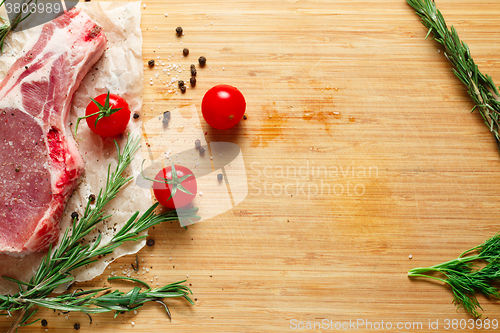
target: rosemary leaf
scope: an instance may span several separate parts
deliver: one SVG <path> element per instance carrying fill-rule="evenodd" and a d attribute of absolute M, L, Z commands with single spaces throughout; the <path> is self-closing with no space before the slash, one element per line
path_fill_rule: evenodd
<path fill-rule="evenodd" d="M 5 18 L 1 18 L 4 22 L 0 27 L 0 52 L 3 52 L 3 48 L 5 40 L 7 36 L 11 31 L 15 30 L 18 25 L 32 14 L 32 10 L 27 11 L 27 12 L 23 13 L 23 10 L 20 10 L 18 14 L 10 21 Z M 39 0 L 25 0 L 20 4 L 20 8 L 30 8 L 29 5 L 34 2 L 35 6 Z M 5 4 L 5 0 L 0 0 L 0 7 Z"/>
<path fill-rule="evenodd" d="M 139 233 L 163 222 L 181 219 L 197 219 L 197 208 L 180 209 L 159 214 L 154 213 L 158 203 L 151 206 L 143 215 L 138 212 L 132 215 L 123 228 L 118 231 L 110 240 L 104 242 L 99 235 L 94 245 L 82 245 L 81 240 L 88 234 L 94 230 L 97 224 L 111 216 L 103 216 L 103 210 L 107 203 L 115 198 L 122 187 L 130 181 L 133 177 L 123 177 L 123 172 L 130 164 L 139 146 L 140 138 L 134 138 L 129 136 L 122 152 L 116 142 L 118 161 L 116 168 L 112 171 L 109 165 L 106 185 L 98 194 L 93 209 L 88 202 L 84 214 L 78 222 L 75 217 L 73 224 L 72 231 L 66 230 L 57 248 L 50 246 L 46 256 L 41 262 L 35 274 L 28 283 L 7 277 L 3 278 L 18 284 L 19 292 L 14 295 L 0 295 L 0 314 L 21 311 L 9 332 L 13 332 L 20 326 L 32 324 L 27 322 L 36 312 L 30 312 L 31 307 L 35 305 L 61 311 L 77 311 L 89 314 L 116 311 L 115 316 L 124 311 L 133 311 L 147 302 L 160 302 L 166 307 L 166 311 L 170 318 L 170 311 L 161 300 L 165 298 L 183 298 L 193 304 L 188 295 L 192 293 L 190 289 L 182 284 L 184 281 L 173 283 L 159 288 L 151 289 L 147 283 L 134 278 L 122 277 L 113 277 L 108 280 L 120 279 L 138 282 L 148 288 L 142 291 L 137 286 L 126 294 L 117 290 L 111 291 L 107 288 L 94 289 L 80 292 L 66 293 L 51 297 L 50 296 L 58 287 L 70 284 L 75 279 L 70 275 L 73 270 L 99 260 L 100 257 L 111 253 L 125 242 L 141 240 L 145 237 Z"/>
<path fill-rule="evenodd" d="M 493 135 L 497 144 L 497 148 L 500 150 L 499 120 L 500 110 L 500 105 L 499 92 L 491 77 L 480 72 L 471 55 L 469 48 L 465 42 L 461 41 L 456 30 L 453 26 L 449 29 L 441 13 L 437 8 L 434 0 L 406 0 L 409 5 L 414 8 L 416 12 L 422 19 L 422 23 L 428 30 L 426 38 L 432 33 L 435 40 L 444 46 L 445 50 L 445 55 L 454 68 L 453 72 L 467 88 L 469 94 L 474 101 L 475 105 L 471 112 L 478 109 L 486 125 Z"/>

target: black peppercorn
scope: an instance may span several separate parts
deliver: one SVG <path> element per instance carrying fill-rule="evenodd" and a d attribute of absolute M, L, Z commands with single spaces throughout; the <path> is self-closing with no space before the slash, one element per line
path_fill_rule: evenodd
<path fill-rule="evenodd" d="M 192 67 L 191 70 L 191 76 L 194 77 L 197 75 L 197 71 L 196 68 Z"/>
<path fill-rule="evenodd" d="M 204 155 L 205 151 L 205 148 L 204 147 L 200 147 L 199 151 L 200 155 Z"/>
<path fill-rule="evenodd" d="M 178 82 L 178 86 L 181 87 L 185 85 L 184 81 L 183 80 L 179 80 Z"/>
<path fill-rule="evenodd" d="M 154 239 L 148 239 L 146 244 L 148 245 L 146 246 L 152 247 L 150 246 L 154 246 L 155 242 Z"/>
<path fill-rule="evenodd" d="M 150 67 L 153 67 L 155 64 L 155 60 L 151 59 L 153 60 L 149 60 L 148 62 L 148 66 Z"/>
<path fill-rule="evenodd" d="M 222 182 L 223 178 L 223 174 L 218 174 L 217 177 L 218 181 L 221 182 Z"/>
<path fill-rule="evenodd" d="M 75 323 L 74 325 L 74 329 L 76 330 L 80 330 L 80 324 L 79 323 Z"/>
<path fill-rule="evenodd" d="M 177 27 L 175 30 L 178 36 L 181 36 L 183 32 L 183 28 L 181 27 Z"/>
<path fill-rule="evenodd" d="M 200 56 L 202 57 L 199 57 L 198 61 L 201 66 L 204 66 L 206 63 L 206 58 L 204 56 Z"/>
<path fill-rule="evenodd" d="M 41 323 L 42 327 L 46 327 L 48 324 L 48 323 L 46 319 L 42 319 Z"/>
<path fill-rule="evenodd" d="M 171 114 L 170 111 L 167 111 L 163 113 L 163 118 L 162 122 L 164 125 L 168 125 L 169 122 L 171 118 Z"/>
<path fill-rule="evenodd" d="M 89 197 L 89 200 L 91 204 L 94 204 L 96 199 L 96 196 L 93 194 L 92 193 Z"/>
<path fill-rule="evenodd" d="M 20 172 L 20 167 L 16 167 L 15 170 L 15 172 Z"/>
<path fill-rule="evenodd" d="M 189 53 L 189 49 L 187 48 L 183 48 L 183 50 L 182 51 L 184 56 L 187 56 Z"/>
<path fill-rule="evenodd" d="M 244 113 L 243 118 L 245 121 L 247 118 L 247 117 Z"/>
<path fill-rule="evenodd" d="M 133 116 L 133 119 L 138 119 L 140 116 L 136 111 Z"/>
<path fill-rule="evenodd" d="M 201 142 L 198 138 L 195 142 L 195 148 L 198 149 L 201 147 Z"/>
<path fill-rule="evenodd" d="M 195 77 L 191 77 L 190 80 L 191 87 L 192 85 L 194 87 L 196 84 L 196 78 Z"/>
<path fill-rule="evenodd" d="M 186 92 L 186 85 L 185 87 L 184 85 L 180 87 L 181 92 L 184 93 Z"/>
<path fill-rule="evenodd" d="M 79 218 L 79 214 L 76 212 L 72 212 L 71 215 L 72 220 L 77 219 Z"/>

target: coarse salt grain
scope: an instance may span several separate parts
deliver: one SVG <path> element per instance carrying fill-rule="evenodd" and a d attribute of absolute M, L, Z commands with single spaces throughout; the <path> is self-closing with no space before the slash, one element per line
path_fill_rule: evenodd
<path fill-rule="evenodd" d="M 168 13 L 165 13 L 165 17 L 168 17 Z"/>

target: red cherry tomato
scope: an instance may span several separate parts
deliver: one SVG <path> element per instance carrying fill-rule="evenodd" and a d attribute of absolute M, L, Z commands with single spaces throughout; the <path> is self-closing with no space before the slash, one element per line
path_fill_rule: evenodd
<path fill-rule="evenodd" d="M 229 85 L 218 85 L 213 87 L 205 93 L 202 102 L 202 114 L 207 123 L 212 127 L 216 129 L 222 130 L 231 128 L 239 122 L 245 113 L 246 103 L 243 94 L 236 88 Z"/>
<path fill-rule="evenodd" d="M 159 203 L 166 207 L 174 209 L 186 206 L 195 198 L 197 191 L 197 183 L 193 173 L 186 167 L 178 165 L 174 165 L 175 173 L 172 172 L 172 167 L 170 166 L 159 171 L 155 178 L 155 182 L 153 184 L 153 188 L 154 194 Z M 190 194 L 185 192 L 190 192 Z"/>
<path fill-rule="evenodd" d="M 100 104 L 100 107 L 93 101 L 89 103 L 86 109 L 86 116 L 88 116 L 98 112 L 107 112 L 112 114 L 106 115 L 97 121 L 97 126 L 96 124 L 96 120 L 100 115 L 96 115 L 86 118 L 87 123 L 91 130 L 102 137 L 110 137 L 118 135 L 124 132 L 130 119 L 130 114 L 131 114 L 128 103 L 120 96 L 109 93 L 97 96 L 94 100 Z M 109 94 L 109 103 L 106 105 L 106 99 Z M 115 112 L 113 110 L 121 108 Z"/>

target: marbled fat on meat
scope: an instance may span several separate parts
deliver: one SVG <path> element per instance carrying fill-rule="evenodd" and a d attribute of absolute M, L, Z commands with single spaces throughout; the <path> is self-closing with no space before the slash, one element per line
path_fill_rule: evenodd
<path fill-rule="evenodd" d="M 68 116 L 73 95 L 83 78 L 101 56 L 106 47 L 106 39 L 100 27 L 93 22 L 88 15 L 76 9 L 72 9 L 44 26 L 38 39 L 26 45 L 21 56 L 14 64 L 0 84 L 0 253 L 21 254 L 46 250 L 51 243 L 56 242 L 59 234 L 59 222 L 67 200 L 76 186 L 77 181 L 83 170 L 83 162 L 74 142 L 68 122 Z"/>

